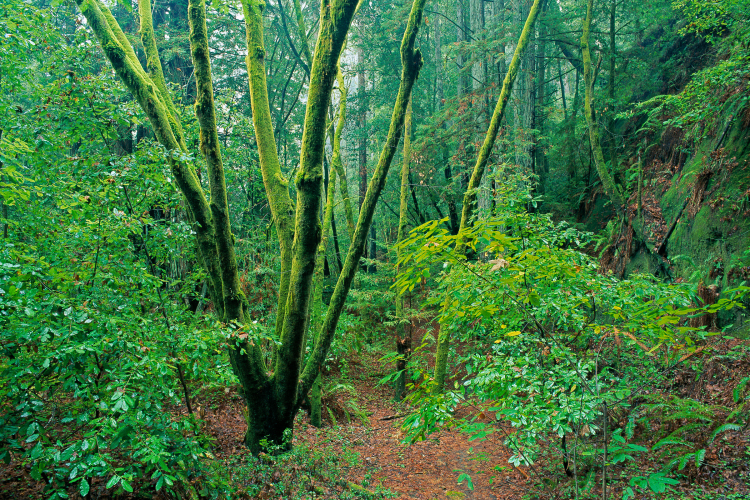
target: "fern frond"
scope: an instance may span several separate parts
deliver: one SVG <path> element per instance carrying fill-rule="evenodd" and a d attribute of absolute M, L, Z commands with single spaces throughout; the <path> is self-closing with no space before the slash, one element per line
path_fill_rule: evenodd
<path fill-rule="evenodd" d="M 742 426 L 732 423 L 725 423 L 713 431 L 709 440 L 709 444 L 713 442 L 720 433 L 728 431 L 738 431 L 742 429 Z"/>

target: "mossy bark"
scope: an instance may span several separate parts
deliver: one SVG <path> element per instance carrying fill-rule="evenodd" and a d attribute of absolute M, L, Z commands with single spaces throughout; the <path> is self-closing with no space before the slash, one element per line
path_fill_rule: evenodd
<path fill-rule="evenodd" d="M 175 107 L 167 88 L 159 55 L 155 40 L 152 17 L 151 0 L 138 0 L 138 6 L 140 21 L 140 33 L 142 42 L 146 56 L 146 67 L 149 76 L 157 87 L 164 103 L 170 115 L 170 121 L 177 140 L 183 150 L 186 150 L 183 131 L 180 121 L 180 116 Z"/>
<path fill-rule="evenodd" d="M 531 7 L 530 11 L 520 36 L 510 65 L 504 79 L 502 89 L 481 148 L 478 155 L 467 189 L 464 195 L 461 219 L 459 229 L 459 238 L 457 242 L 456 251 L 463 255 L 466 251 L 466 241 L 461 235 L 461 231 L 469 227 L 476 203 L 477 192 L 486 169 L 504 114 L 517 75 L 521 64 L 521 57 L 527 46 L 533 30 L 533 26 L 538 16 L 540 9 L 541 0 L 535 0 Z"/>
<path fill-rule="evenodd" d="M 254 119 L 264 181 L 282 249 L 282 272 L 278 321 L 282 342 L 277 354 L 274 376 L 267 376 L 257 349 L 238 340 L 238 345 L 230 350 L 232 365 L 242 384 L 247 406 L 248 430 L 244 442 L 254 452 L 260 452 L 263 438 L 280 445 L 288 435 L 303 395 L 310 389 L 324 359 L 360 258 L 377 199 L 381 191 L 403 127 L 405 107 L 421 65 L 421 56 L 413 47 L 425 0 L 415 0 L 402 47 L 402 81 L 392 119 L 388 138 L 366 197 L 350 250 L 313 353 L 300 378 L 312 280 L 321 232 L 318 216 L 321 202 L 322 172 L 327 109 L 344 41 L 359 0 L 322 1 L 320 29 L 312 67 L 299 173 L 296 180 L 298 196 L 297 211 L 292 224 L 292 206 L 287 183 L 281 174 L 271 125 L 265 77 L 263 40 L 261 15 L 263 3 L 256 0 L 243 0 L 248 46 L 247 62 Z M 211 281 L 212 297 L 221 320 L 241 320 L 243 299 L 237 282 L 220 151 L 216 134 L 205 22 L 205 7 L 202 0 L 190 0 L 191 50 L 196 68 L 198 91 L 196 111 L 201 129 L 201 149 L 206 156 L 211 186 L 211 204 L 207 200 L 191 164 L 182 160 L 185 147 L 161 88 L 142 68 L 122 31 L 104 4 L 97 0 L 77 0 L 113 67 L 149 118 L 158 141 L 171 152 L 169 159 L 175 179 L 186 198 L 195 227 L 199 250 Z M 142 32 L 150 51 L 153 32 L 146 27 Z M 155 80 L 160 78 L 155 63 L 149 67 Z"/>
<path fill-rule="evenodd" d="M 415 47 L 417 33 L 422 21 L 425 0 L 414 0 L 406 30 L 401 45 L 402 70 L 400 84 L 390 124 L 387 140 L 380 155 L 378 163 L 368 186 L 345 263 L 334 290 L 322 328 L 313 351 L 306 364 L 301 378 L 299 390 L 302 395 L 310 389 L 330 347 L 343 306 L 358 267 L 359 261 L 363 254 L 369 228 L 372 222 L 376 203 L 384 186 L 387 174 L 402 134 L 406 111 L 412 88 L 422 66 L 422 55 Z"/>
<path fill-rule="evenodd" d="M 353 236 L 354 226 L 353 211 L 349 194 L 347 178 L 340 151 L 341 139 L 346 118 L 347 107 L 347 90 L 343 75 L 340 70 L 337 75 L 337 83 L 340 94 L 338 122 L 334 135 L 332 161 L 332 166 L 340 180 L 340 192 L 344 208 L 348 234 L 350 241 Z"/>
<path fill-rule="evenodd" d="M 282 175 L 275 138 L 268 97 L 265 63 L 265 52 L 262 15 L 265 3 L 258 0 L 242 0 L 246 31 L 247 54 L 246 63 L 248 74 L 253 122 L 259 154 L 262 176 L 272 215 L 277 231 L 281 257 L 281 270 L 275 331 L 277 338 L 281 338 L 286 311 L 286 307 L 292 258 L 292 246 L 294 222 L 293 216 L 294 210 L 288 187 L 288 180 Z"/>
<path fill-rule="evenodd" d="M 527 45 L 540 9 L 541 0 L 535 0 L 531 8 L 518 42 L 510 65 L 506 74 L 500 94 L 486 135 L 475 164 L 464 198 L 458 239 L 456 245 L 456 253 L 465 255 L 467 248 L 467 243 L 463 235 L 470 224 L 477 196 L 476 192 L 479 187 L 500 127 L 507 103 L 511 95 L 512 89 L 521 64 L 521 56 Z M 448 353 L 450 342 L 450 336 L 445 328 L 441 327 L 438 337 L 435 372 L 435 392 L 443 392 L 447 370 Z M 450 299 L 446 298 L 446 303 Z"/>
<path fill-rule="evenodd" d="M 178 185 L 185 196 L 196 234 L 198 250 L 209 277 L 209 288 L 217 315 L 221 321 L 242 321 L 244 298 L 240 289 L 229 219 L 225 184 L 217 135 L 205 20 L 205 6 L 202 1 L 190 1 L 191 49 L 196 69 L 197 96 L 196 111 L 201 130 L 201 149 L 207 160 L 212 201 L 209 203 L 191 164 L 182 159 L 187 151 L 178 126 L 180 120 L 172 105 L 165 104 L 165 99 L 170 99 L 163 82 L 150 23 L 150 16 L 144 16 L 141 35 L 149 53 L 151 77 L 144 71 L 121 29 L 105 5 L 97 0 L 79 0 L 79 6 L 116 73 L 136 99 L 150 121 L 157 139 L 170 153 L 169 162 Z M 265 437 L 280 441 L 284 431 L 291 423 L 293 416 L 279 414 L 271 403 L 277 396 L 269 391 L 270 381 L 265 372 L 259 349 L 239 340 L 230 351 L 230 358 L 243 386 L 246 398 L 255 402 L 248 406 L 250 427 L 246 441 L 251 448 L 258 451 L 259 440 Z M 162 80 L 162 89 L 154 80 Z M 262 406 L 263 412 L 254 411 Z"/>
<path fill-rule="evenodd" d="M 587 14 L 583 24 L 583 33 L 581 39 L 581 50 L 583 62 L 585 89 L 585 115 L 589 131 L 589 135 L 595 166 L 605 191 L 609 197 L 618 213 L 622 213 L 625 201 L 621 192 L 610 173 L 606 165 L 600 139 L 600 132 L 598 123 L 594 115 L 593 94 L 593 86 L 594 80 L 592 72 L 592 62 L 590 52 L 589 43 L 593 6 L 593 0 L 587 0 Z"/>
<path fill-rule="evenodd" d="M 326 116 L 341 53 L 358 0 L 340 0 L 321 4 L 320 29 L 313 58 L 301 148 L 300 168 L 296 177 L 297 200 L 291 274 L 282 334 L 282 343 L 277 353 L 274 375 L 275 388 L 281 413 L 296 413 L 300 402 L 298 395 L 299 376 L 304 350 L 304 341 L 307 324 L 312 282 L 318 246 L 321 239 L 321 229 L 319 216 L 322 194 L 323 171 L 322 167 L 327 123 Z"/>
<path fill-rule="evenodd" d="M 403 159 L 400 180 L 400 195 L 399 218 L 397 237 L 397 242 L 403 241 L 406 235 L 408 211 L 409 181 L 411 150 L 412 106 L 412 101 L 410 98 L 405 118 L 404 133 Z M 400 402 L 405 392 L 407 358 L 411 345 L 404 316 L 404 296 L 398 296 L 396 300 L 396 318 L 399 323 L 396 330 L 396 346 L 398 356 L 395 369 L 400 372 L 395 384 L 394 399 Z M 401 262 L 401 253 L 400 248 L 397 252 L 397 262 Z M 399 270 L 397 263 L 396 270 L 397 275 Z"/>
<path fill-rule="evenodd" d="M 159 89 L 143 69 L 127 39 L 108 8 L 98 0 L 77 0 L 80 9 L 98 40 L 103 51 L 117 74 L 134 97 L 148 118 L 158 141 L 170 152 L 169 161 L 173 176 L 186 199 L 191 216 L 194 221 L 199 254 L 209 277 L 211 297 L 219 313 L 223 316 L 223 303 L 221 296 L 219 261 L 215 244 L 213 222 L 208 202 L 193 168 L 190 164 L 181 159 L 181 153 L 186 153 L 172 127 L 173 120 L 163 101 Z"/>
<path fill-rule="evenodd" d="M 297 26 L 299 36 L 301 41 L 303 52 L 305 56 L 307 64 L 310 66 L 312 63 L 312 57 L 307 39 L 307 32 L 302 13 L 302 10 L 300 0 L 294 0 L 295 15 Z"/>
<path fill-rule="evenodd" d="M 206 159 L 210 194 L 210 210 L 214 223 L 215 241 L 220 266 L 224 309 L 224 321 L 243 321 L 243 302 L 244 296 L 241 290 L 237 268 L 233 237 L 231 230 L 225 178 L 217 130 L 206 22 L 205 0 L 190 0 L 188 6 L 188 14 L 190 30 L 189 38 L 197 88 L 195 110 L 200 129 L 200 149 Z"/>
<path fill-rule="evenodd" d="M 200 149 L 206 160 L 210 193 L 210 209 L 214 224 L 214 237 L 221 273 L 223 308 L 223 321 L 243 323 L 244 319 L 243 306 L 245 299 L 240 284 L 234 247 L 234 238 L 231 231 L 225 179 L 217 130 L 206 22 L 205 0 L 189 0 L 188 15 L 190 30 L 189 39 L 196 80 L 196 97 L 195 110 L 200 129 Z M 269 421 L 264 412 L 257 412 L 258 387 L 267 384 L 267 378 L 260 345 L 239 341 L 229 349 L 230 359 L 235 372 L 239 379 L 248 404 L 248 433 L 245 440 L 251 448 L 257 447 L 258 441 L 256 434 L 263 436 L 277 433 L 278 429 L 266 427 Z"/>

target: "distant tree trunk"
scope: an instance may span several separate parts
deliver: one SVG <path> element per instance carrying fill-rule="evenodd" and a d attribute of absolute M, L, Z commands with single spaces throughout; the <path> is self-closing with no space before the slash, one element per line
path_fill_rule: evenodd
<path fill-rule="evenodd" d="M 533 162 L 530 154 L 532 137 L 534 102 L 535 104 L 534 93 L 535 87 L 533 82 L 535 63 L 535 47 L 536 39 L 535 32 L 530 34 L 532 45 L 525 51 L 521 60 L 517 84 L 513 88 L 514 114 L 515 152 L 515 162 L 527 172 L 532 172 Z M 515 25 L 520 26 L 524 18 L 524 14 L 531 4 L 531 0 L 515 0 Z"/>
<path fill-rule="evenodd" d="M 534 23 L 538 15 L 541 0 L 535 0 L 530 10 L 516 47 L 512 61 L 504 80 L 502 89 L 487 132 L 476 162 L 469 185 L 464 197 L 460 230 L 456 245 L 456 253 L 465 254 L 466 250 L 466 242 L 463 236 L 463 232 L 469 225 L 476 200 L 476 191 L 479 186 L 490 156 L 505 110 L 508 101 L 510 97 L 515 79 L 521 64 L 521 57 L 529 41 Z M 438 338 L 435 372 L 435 392 L 443 392 L 446 378 L 448 353 L 450 341 L 449 332 L 441 326 Z M 445 296 L 443 306 L 445 311 L 450 302 L 449 298 Z"/>
<path fill-rule="evenodd" d="M 364 50 L 361 46 L 358 51 L 358 64 L 357 77 L 359 113 L 359 121 L 358 125 L 359 131 L 359 143 L 358 147 L 359 159 L 359 208 L 361 212 L 367 188 L 367 143 L 368 139 L 367 126 L 367 108 L 366 83 Z M 366 243 L 365 248 L 365 257 L 368 257 L 368 248 Z M 363 266 L 363 270 L 367 272 L 367 266 Z"/>
<path fill-rule="evenodd" d="M 344 207 L 345 218 L 346 218 L 347 231 L 350 241 L 353 236 L 354 226 L 353 211 L 348 186 L 346 170 L 342 161 L 339 147 L 339 153 L 332 156 L 332 167 L 336 170 L 340 185 L 340 193 Z M 339 104 L 339 122 L 343 124 L 346 119 L 348 93 L 343 74 L 339 71 L 337 75 L 337 83 L 340 95 Z M 343 131 L 343 126 L 335 130 L 339 135 L 338 139 L 340 143 L 340 135 Z"/>
<path fill-rule="evenodd" d="M 592 63 L 589 46 L 590 29 L 592 18 L 593 0 L 587 0 L 587 14 L 583 26 L 583 34 L 581 38 L 581 47 L 584 69 L 585 93 L 585 113 L 589 131 L 590 141 L 595 166 L 601 180 L 603 188 L 613 204 L 615 211 L 619 214 L 623 212 L 625 200 L 619 188 L 608 170 L 605 162 L 600 140 L 599 126 L 594 114 L 593 93 L 593 87 L 594 79 L 592 73 Z"/>
<path fill-rule="evenodd" d="M 535 79 L 536 83 L 535 90 L 535 101 L 533 115 L 533 124 L 532 128 L 536 130 L 533 140 L 532 149 L 532 156 L 534 167 L 534 171 L 538 177 L 538 183 L 535 189 L 538 194 L 545 194 L 545 189 L 546 175 L 548 170 L 544 150 L 540 146 L 540 142 L 544 134 L 545 120 L 544 108 L 546 103 L 546 73 L 547 67 L 545 58 L 546 56 L 546 27 L 544 23 L 540 23 L 539 34 L 539 40 L 537 46 Z M 544 16 L 547 9 L 547 1 L 543 0 L 541 8 L 541 16 Z"/>
<path fill-rule="evenodd" d="M 563 115 L 564 120 L 567 120 L 567 106 L 564 79 L 561 67 L 561 63 L 559 58 L 557 62 L 558 76 L 561 96 Z"/>
<path fill-rule="evenodd" d="M 424 213 L 420 210 L 415 190 L 414 182 L 410 171 L 409 176 L 409 185 L 412 199 L 414 207 L 417 217 L 421 224 L 425 224 L 426 220 Z"/>
<path fill-rule="evenodd" d="M 498 95 L 502 88 L 502 83 L 507 71 L 506 50 L 506 45 L 503 43 L 500 54 L 498 54 L 497 71 L 497 89 L 493 94 L 493 98 Z M 506 4 L 505 0 L 495 0 L 493 3 L 495 22 L 499 24 L 502 28 L 503 34 L 506 30 L 505 26 L 506 22 Z M 494 175 L 491 180 L 491 194 L 492 198 L 490 207 L 491 213 L 495 214 L 497 202 L 497 180 Z M 507 123 L 507 118 L 503 118 L 506 125 Z"/>
<path fill-rule="evenodd" d="M 337 270 L 339 274 L 343 266 L 342 264 L 340 247 L 339 242 L 338 233 L 336 224 L 335 213 L 332 215 L 331 228 L 332 234 L 334 241 L 334 249 L 336 258 Z"/>
<path fill-rule="evenodd" d="M 453 174 L 450 162 L 448 145 L 447 141 L 442 141 L 441 147 L 442 161 L 444 166 L 443 173 L 447 186 L 444 191 L 450 219 L 450 228 L 452 234 L 456 234 L 458 230 L 458 216 L 456 204 L 456 196 L 453 189 Z M 439 16 L 435 22 L 435 59 L 437 64 L 442 68 L 442 20 Z M 437 112 L 442 109 L 445 96 L 444 92 L 443 71 L 438 71 L 436 77 L 436 102 L 435 111 Z M 415 208 L 419 214 L 416 196 L 413 197 Z M 447 125 L 444 120 L 441 129 L 445 132 Z"/>
<path fill-rule="evenodd" d="M 376 222 L 374 219 L 370 227 L 369 248 L 369 255 L 370 263 L 367 268 L 367 272 L 370 274 L 373 274 L 377 272 L 377 267 L 374 261 L 377 259 L 377 241 Z"/>
<path fill-rule="evenodd" d="M 466 32 L 466 9 L 464 5 L 464 1 L 455 1 L 456 10 L 457 43 L 460 45 L 467 41 Z M 462 51 L 464 47 L 459 47 L 456 58 L 456 63 L 458 67 L 457 82 L 457 95 L 459 102 L 467 91 L 466 76 L 464 70 L 464 57 Z"/>
<path fill-rule="evenodd" d="M 323 264 L 325 260 L 328 237 L 333 217 L 333 213 L 336 182 L 336 171 L 330 168 L 326 192 L 326 199 L 323 217 L 322 237 L 318 248 L 312 293 L 313 303 L 311 311 L 312 323 L 309 329 L 317 335 L 322 324 L 322 318 L 323 302 L 322 298 L 323 286 Z M 319 373 L 312 387 L 310 397 L 311 409 L 310 414 L 311 424 L 316 427 L 322 427 L 322 403 L 321 396 L 322 374 Z M 338 141 L 333 143 L 334 155 L 339 154 L 341 133 L 338 133 Z M 342 128 L 344 123 L 339 122 Z"/>
<path fill-rule="evenodd" d="M 409 355 L 411 351 L 411 324 L 407 325 L 407 321 L 404 315 L 404 296 L 398 296 L 396 300 L 396 318 L 398 322 L 396 329 L 396 346 L 398 356 L 396 366 L 399 375 L 396 381 L 394 399 L 399 402 L 404 396 L 406 388 L 406 372 Z M 410 99 L 405 117 L 404 134 L 403 158 L 401 172 L 399 218 L 397 237 L 397 243 L 401 242 L 406 238 L 408 208 L 409 178 L 411 153 L 412 103 Z M 396 273 L 398 274 L 403 253 L 397 249 L 397 256 Z"/>
<path fill-rule="evenodd" d="M 567 154 L 565 155 L 568 159 L 568 170 L 569 178 L 575 183 L 578 177 L 578 174 L 575 161 L 576 153 L 576 127 L 575 127 L 578 109 L 580 108 L 580 80 L 581 74 L 576 69 L 575 74 L 575 82 L 573 98 L 573 102 L 571 108 L 571 114 L 568 118 L 566 126 L 567 130 L 565 141 Z"/>
<path fill-rule="evenodd" d="M 608 122 L 609 153 L 611 170 L 616 174 L 618 170 L 617 149 L 617 144 L 615 132 L 615 117 L 616 113 L 615 98 L 616 60 L 616 0 L 610 0 L 610 49 L 609 68 L 608 95 L 609 99 Z"/>
<path fill-rule="evenodd" d="M 484 0 L 470 0 L 470 23 L 472 35 L 474 42 L 480 42 L 484 38 L 483 33 L 485 26 L 485 15 Z M 478 57 L 474 57 L 475 61 L 472 65 L 471 71 L 472 79 L 472 88 L 475 93 L 482 92 L 486 84 L 487 77 L 486 73 L 487 65 L 483 50 L 477 49 L 481 51 L 482 56 Z M 487 112 L 486 107 L 483 107 L 483 114 Z"/>

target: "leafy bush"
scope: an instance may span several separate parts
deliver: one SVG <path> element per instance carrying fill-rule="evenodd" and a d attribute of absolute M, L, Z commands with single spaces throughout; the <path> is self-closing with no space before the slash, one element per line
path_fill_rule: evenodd
<path fill-rule="evenodd" d="M 459 236 L 450 235 L 435 221 L 415 229 L 404 243 L 404 267 L 395 285 L 400 291 L 412 288 L 427 267 L 423 264 L 438 258 L 445 263 L 438 287 L 426 303 L 439 311 L 440 328 L 462 347 L 452 355 L 464 372 L 454 381 L 454 391 L 434 395 L 429 379 L 421 383 L 410 399 L 419 409 L 405 420 L 404 427 L 411 439 L 422 439 L 439 425 L 458 424 L 471 434 L 471 439 L 482 439 L 499 432 L 514 454 L 509 461 L 515 465 L 532 465 L 553 436 L 559 440 L 559 452 L 567 473 L 575 474 L 568 465 L 583 462 L 587 471 L 597 464 L 611 466 L 624 460 L 629 452 L 648 449 L 626 443 L 610 429 L 636 402 L 665 381 L 679 364 L 704 349 L 708 338 L 717 333 L 689 325 L 688 318 L 741 306 L 739 300 L 749 289 L 745 286 L 730 291 L 713 306 L 695 306 L 695 292 L 690 284 L 665 285 L 648 276 L 637 275 L 622 281 L 599 272 L 595 260 L 580 251 L 591 237 L 551 221 L 547 215 L 526 213 L 518 199 L 514 205 L 507 204 L 497 216 L 479 220 L 463 235 L 480 258 L 472 262 L 452 251 Z M 472 411 L 470 417 L 456 421 L 452 411 L 469 397 L 478 399 L 481 410 Z M 672 482 L 661 473 L 639 484 L 661 493 Z M 609 455 L 596 441 L 614 445 Z M 673 408 L 674 419 L 686 417 Z M 683 452 L 676 463 L 686 460 Z M 717 433 L 730 428 L 715 427 Z"/>

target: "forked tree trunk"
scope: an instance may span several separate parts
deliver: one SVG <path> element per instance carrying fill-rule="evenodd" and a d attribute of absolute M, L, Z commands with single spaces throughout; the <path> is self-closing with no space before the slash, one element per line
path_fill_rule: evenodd
<path fill-rule="evenodd" d="M 503 117 L 521 61 L 521 57 L 530 37 L 534 23 L 539 13 L 540 0 L 535 0 L 531 8 L 514 53 L 513 58 L 503 82 L 503 86 L 482 146 L 472 173 L 468 188 L 464 196 L 459 234 L 456 245 L 456 253 L 465 254 L 467 243 L 462 235 L 465 229 L 469 227 L 477 197 L 476 192 L 479 187 Z M 443 392 L 446 378 L 448 353 L 450 342 L 449 332 L 441 326 L 438 338 L 435 372 L 435 392 Z M 444 300 L 444 311 L 450 301 L 447 296 Z"/>
<path fill-rule="evenodd" d="M 177 115 L 163 82 L 150 23 L 150 5 L 142 0 L 142 35 L 147 53 L 149 74 L 143 69 L 125 35 L 104 3 L 99 0 L 76 0 L 115 71 L 136 99 L 150 121 L 158 140 L 170 153 L 168 158 L 175 179 L 186 199 L 194 225 L 200 256 L 208 275 L 212 299 L 220 321 L 238 323 L 237 335 L 229 349 L 233 368 L 240 381 L 247 404 L 248 430 L 244 442 L 254 452 L 260 451 L 263 441 L 282 445 L 290 435 L 293 422 L 304 395 L 310 390 L 330 345 L 364 245 L 376 203 L 402 130 L 406 105 L 421 64 L 421 56 L 414 46 L 425 0 L 414 0 L 402 47 L 402 79 L 387 141 L 364 200 L 350 249 L 313 352 L 301 373 L 312 281 L 321 235 L 319 216 L 323 178 L 322 165 L 326 126 L 326 114 L 342 48 L 359 0 L 322 0 L 320 27 L 313 59 L 302 143 L 300 169 L 296 179 L 297 205 L 294 217 L 287 182 L 282 176 L 274 139 L 265 78 L 262 14 L 264 3 L 258 0 L 243 0 L 248 50 L 247 62 L 254 122 L 264 183 L 281 246 L 282 272 L 276 328 L 281 340 L 273 375 L 268 374 L 259 346 L 247 341 L 242 329 L 244 298 L 239 288 L 226 199 L 226 190 L 217 136 L 203 0 L 191 0 L 189 6 L 191 52 L 196 70 L 197 96 L 196 111 L 201 131 L 201 149 L 206 158 L 211 194 L 210 204 L 190 162 L 185 160 L 186 149 Z"/>
<path fill-rule="evenodd" d="M 368 230 L 373 218 L 376 203 L 384 186 L 389 168 L 402 135 L 407 105 L 410 98 L 413 85 L 417 78 L 422 65 L 421 53 L 415 46 L 418 29 L 422 22 L 422 16 L 426 0 L 414 0 L 406 29 L 401 46 L 402 71 L 399 89 L 392 115 L 387 138 L 367 189 L 347 257 L 333 293 L 323 326 L 315 346 L 302 374 L 300 385 L 300 394 L 304 394 L 311 386 L 317 374 L 317 370 L 323 361 L 332 341 L 344 303 L 356 273 L 359 261 L 363 254 Z"/>

